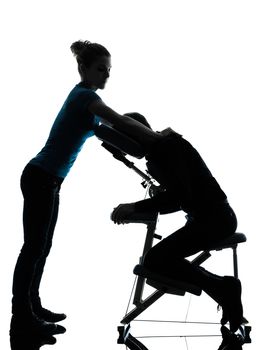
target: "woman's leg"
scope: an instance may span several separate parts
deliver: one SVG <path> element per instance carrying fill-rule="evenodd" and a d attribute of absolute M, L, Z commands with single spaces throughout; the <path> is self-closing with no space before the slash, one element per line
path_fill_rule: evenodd
<path fill-rule="evenodd" d="M 38 261 L 35 267 L 34 277 L 33 278 L 30 291 L 30 297 L 33 313 L 38 317 L 46 321 L 51 322 L 56 322 L 64 320 L 66 317 L 66 315 L 62 313 L 55 313 L 47 309 L 42 306 L 41 299 L 39 294 L 39 290 L 41 281 L 45 266 L 46 260 L 50 252 L 52 245 L 53 236 L 57 220 L 58 215 L 59 203 L 59 193 L 57 193 L 55 197 L 53 212 L 51 221 L 47 235 L 47 238 L 44 252 Z"/>
<path fill-rule="evenodd" d="M 41 305 L 41 301 L 39 295 L 39 290 L 42 277 L 47 257 L 49 255 L 52 245 L 53 236 L 55 227 L 57 221 L 59 202 L 59 194 L 57 193 L 55 197 L 54 203 L 53 212 L 50 224 L 49 229 L 46 236 L 46 241 L 45 248 L 41 256 L 38 260 L 35 266 L 35 269 L 33 278 L 31 286 L 30 293 L 31 302 L 34 307 L 33 309 L 37 308 L 40 303 Z"/>
<path fill-rule="evenodd" d="M 48 242 L 48 234 L 53 217 L 56 211 L 56 200 L 60 185 L 54 179 L 44 176 L 39 170 L 37 171 L 31 167 L 27 167 L 24 172 L 21 179 L 21 186 L 24 197 L 23 224 L 24 226 L 24 243 L 17 261 L 14 273 L 13 286 L 12 313 L 18 317 L 29 318 L 33 316 L 30 297 L 30 292 L 35 274 L 37 270 L 37 264 L 45 253 Z"/>

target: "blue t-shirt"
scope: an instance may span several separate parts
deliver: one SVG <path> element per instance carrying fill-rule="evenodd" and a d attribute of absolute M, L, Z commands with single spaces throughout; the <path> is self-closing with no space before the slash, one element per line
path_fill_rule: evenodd
<path fill-rule="evenodd" d="M 101 98 L 94 92 L 94 91 L 84 86 L 84 83 L 78 83 L 69 94 L 55 120 L 46 143 L 44 147 L 29 163 L 40 167 L 53 175 L 65 178 L 77 157 L 77 156 L 86 140 L 88 138 L 94 135 L 94 126 L 99 124 L 99 118 L 88 111 L 88 107 L 90 103 Z"/>

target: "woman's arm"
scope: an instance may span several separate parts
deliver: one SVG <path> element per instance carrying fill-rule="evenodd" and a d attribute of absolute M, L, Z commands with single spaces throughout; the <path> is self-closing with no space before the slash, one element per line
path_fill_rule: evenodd
<path fill-rule="evenodd" d="M 119 114 L 106 105 L 102 100 L 96 100 L 89 105 L 88 109 L 91 113 L 96 115 L 100 117 L 103 123 L 104 120 L 106 124 L 109 124 L 114 127 L 121 132 L 127 135 L 138 142 L 146 151 L 150 149 L 152 144 L 157 140 L 162 137 L 162 136 L 132 118 L 128 116 L 123 116 Z"/>

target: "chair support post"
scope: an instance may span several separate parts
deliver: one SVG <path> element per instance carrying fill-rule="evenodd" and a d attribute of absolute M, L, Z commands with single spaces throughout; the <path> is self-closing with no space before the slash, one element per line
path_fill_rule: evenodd
<path fill-rule="evenodd" d="M 236 278 L 238 278 L 238 268 L 237 253 L 237 246 L 236 244 L 233 248 L 232 246 L 233 254 L 233 260 L 234 276 Z"/>

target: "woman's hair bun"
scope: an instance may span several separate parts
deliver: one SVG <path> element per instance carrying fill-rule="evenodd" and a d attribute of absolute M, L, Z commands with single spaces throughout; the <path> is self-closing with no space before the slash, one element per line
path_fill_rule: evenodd
<path fill-rule="evenodd" d="M 77 56 L 90 44 L 92 43 L 89 41 L 83 41 L 79 40 L 79 41 L 74 42 L 70 47 L 71 50 L 75 57 L 76 56 Z"/>
<path fill-rule="evenodd" d="M 97 43 L 93 43 L 89 41 L 78 40 L 71 45 L 70 48 L 72 52 L 76 58 L 78 64 L 83 64 L 87 67 L 91 65 L 98 57 L 105 56 L 110 56 L 110 54 L 107 49 L 103 46 Z"/>

